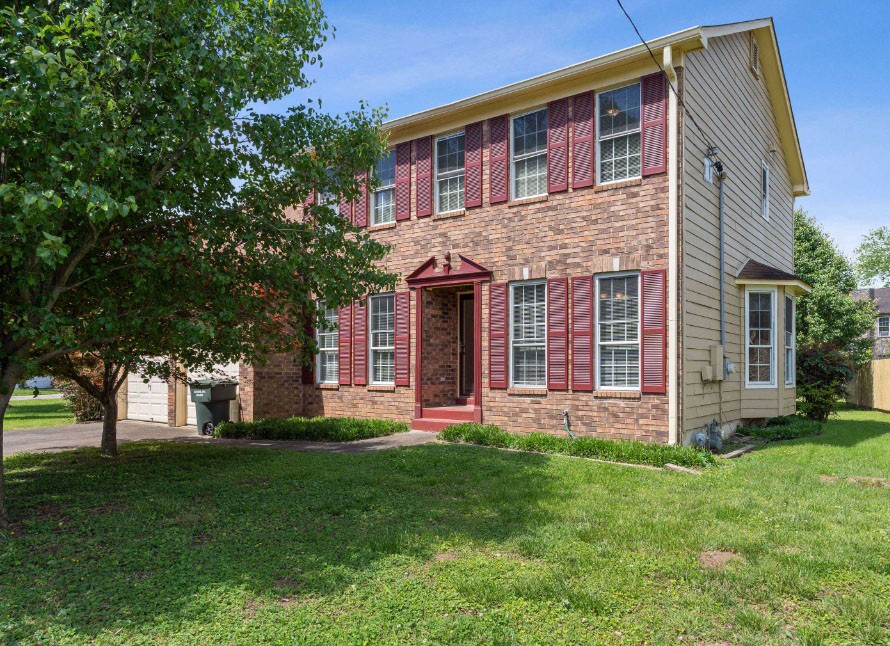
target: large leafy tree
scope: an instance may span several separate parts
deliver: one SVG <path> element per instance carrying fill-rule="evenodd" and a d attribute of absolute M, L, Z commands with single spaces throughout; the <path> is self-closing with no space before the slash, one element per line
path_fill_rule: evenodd
<path fill-rule="evenodd" d="M 310 102 L 280 115 L 262 114 L 251 108 L 310 85 L 307 73 L 330 31 L 319 2 L 290 0 L 40 0 L 8 3 L 0 9 L 0 275 L 0 448 L 3 415 L 18 377 L 71 353 L 98 352 L 125 366 L 133 354 L 172 352 L 187 366 L 234 359 L 259 360 L 268 352 L 306 347 L 305 322 L 314 315 L 314 295 L 341 304 L 392 282 L 378 266 L 386 250 L 352 227 L 329 206 L 316 205 L 302 218 L 299 207 L 313 191 L 352 198 L 357 194 L 356 170 L 369 167 L 383 150 L 379 113 L 362 105 L 344 116 L 326 115 Z M 6 523 L 0 458 L 0 525 Z"/>
<path fill-rule="evenodd" d="M 854 300 L 851 294 L 857 286 L 856 274 L 851 264 L 837 248 L 832 240 L 812 217 L 799 209 L 794 213 L 795 235 L 795 272 L 814 288 L 812 292 L 799 298 L 797 312 L 797 345 L 803 348 L 826 344 L 838 349 L 853 366 L 861 366 L 870 359 L 870 341 L 865 336 L 874 323 L 874 309 L 871 303 Z"/>
<path fill-rule="evenodd" d="M 890 227 L 883 226 L 870 231 L 864 238 L 857 250 L 856 266 L 861 284 L 869 284 L 875 282 L 881 282 L 886 286 L 890 286 Z"/>

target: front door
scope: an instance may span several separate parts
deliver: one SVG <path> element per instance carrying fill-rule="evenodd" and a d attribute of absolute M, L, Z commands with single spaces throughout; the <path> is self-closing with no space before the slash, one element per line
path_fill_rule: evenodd
<path fill-rule="evenodd" d="M 460 294 L 459 299 L 459 388 L 461 397 L 469 397 L 474 394 L 475 336 L 474 313 L 474 294 Z"/>

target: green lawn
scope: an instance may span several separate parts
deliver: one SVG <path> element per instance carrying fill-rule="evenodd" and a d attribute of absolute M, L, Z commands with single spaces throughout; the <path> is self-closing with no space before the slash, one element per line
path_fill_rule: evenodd
<path fill-rule="evenodd" d="M 0 543 L 0 642 L 19 643 L 480 643 L 575 643 L 886 644 L 890 638 L 890 489 L 847 477 L 890 478 L 890 415 L 846 411 L 819 436 L 768 445 L 698 476 L 472 446 L 435 444 L 377 453 L 337 455 L 166 443 L 125 444 L 116 463 L 92 451 L 8 458 L 8 496 L 16 530 Z M 713 549 L 739 554 L 722 569 L 703 569 L 699 555 Z"/>
<path fill-rule="evenodd" d="M 11 401 L 4 420 L 4 430 L 10 430 L 39 427 L 47 427 L 74 423 L 75 419 L 68 402 L 63 399 L 28 399 L 28 400 Z"/>

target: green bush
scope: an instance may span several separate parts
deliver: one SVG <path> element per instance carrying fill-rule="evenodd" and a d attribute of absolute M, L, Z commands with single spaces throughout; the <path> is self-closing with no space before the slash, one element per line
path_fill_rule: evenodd
<path fill-rule="evenodd" d="M 817 435 L 821 433 L 822 424 L 813 420 L 806 419 L 798 415 L 790 415 L 786 416 L 771 418 L 767 420 L 765 425 L 747 425 L 738 428 L 736 432 L 739 435 L 767 440 L 786 440 Z"/>
<path fill-rule="evenodd" d="M 708 467 L 716 464 L 716 458 L 709 453 L 690 447 L 625 440 L 611 440 L 587 437 L 571 438 L 540 433 L 533 433 L 525 435 L 511 434 L 496 426 L 471 423 L 463 423 L 447 427 L 438 435 L 441 440 L 452 442 L 459 442 L 545 453 L 553 453 L 611 461 L 657 466 L 661 467 L 668 463 L 689 467 Z"/>
<path fill-rule="evenodd" d="M 817 344 L 800 348 L 797 357 L 797 382 L 798 410 L 809 419 L 825 422 L 831 414 L 836 412 L 841 401 L 845 396 L 847 383 L 853 377 L 853 372 L 844 353 L 830 344 Z"/>
<path fill-rule="evenodd" d="M 99 401 L 87 393 L 83 388 L 71 381 L 65 381 L 61 383 L 60 391 L 64 399 L 68 401 L 70 405 L 76 421 L 79 423 L 103 420 L 103 409 Z"/>
<path fill-rule="evenodd" d="M 388 420 L 322 417 L 309 418 L 295 417 L 286 419 L 272 419 L 249 422 L 227 422 L 217 425 L 214 436 L 222 438 L 327 441 L 345 442 L 384 436 L 407 431 L 409 427 L 407 423 Z"/>

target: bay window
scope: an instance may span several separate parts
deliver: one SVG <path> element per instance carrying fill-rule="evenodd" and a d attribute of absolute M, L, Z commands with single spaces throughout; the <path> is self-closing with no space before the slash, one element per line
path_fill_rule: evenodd
<path fill-rule="evenodd" d="M 464 208 L 464 183 L 465 175 L 464 132 L 439 137 L 436 142 L 436 213 L 443 213 L 457 211 Z"/>
<path fill-rule="evenodd" d="M 746 383 L 747 387 L 769 387 L 775 385 L 774 372 L 775 356 L 775 291 L 759 291 L 751 290 L 746 293 L 746 350 L 747 362 Z"/>
<path fill-rule="evenodd" d="M 371 384 L 394 385 L 394 294 L 371 296 L 370 301 L 370 342 Z"/>
<path fill-rule="evenodd" d="M 374 169 L 374 176 L 378 182 L 378 186 L 373 195 L 373 202 L 371 212 L 371 224 L 375 225 L 395 222 L 395 205 L 394 201 L 395 185 L 395 155 L 394 150 L 390 150 L 378 161 Z"/>
<path fill-rule="evenodd" d="M 598 277 L 597 282 L 597 385 L 599 389 L 632 390 L 640 387 L 640 318 L 639 273 Z"/>
<path fill-rule="evenodd" d="M 547 108 L 513 117 L 512 122 L 512 199 L 519 199 L 547 194 Z"/>
<path fill-rule="evenodd" d="M 324 301 L 318 301 L 318 309 L 320 320 L 316 334 L 316 340 L 318 347 L 318 352 L 316 362 L 316 382 L 321 383 L 338 383 L 339 354 L 338 349 L 338 308 L 327 308 Z"/>
<path fill-rule="evenodd" d="M 516 283 L 511 285 L 511 325 L 510 329 L 511 349 L 510 357 L 511 373 L 511 385 L 519 387 L 546 387 L 546 284 L 542 282 Z"/>
<path fill-rule="evenodd" d="M 795 331 L 796 326 L 795 315 L 796 306 L 793 297 L 785 295 L 785 300 L 785 369 L 785 384 L 791 386 L 795 383 L 796 360 L 795 343 Z"/>
<path fill-rule="evenodd" d="M 641 177 L 641 132 L 640 109 L 640 83 L 598 94 L 597 107 L 598 142 L 599 148 L 598 183 L 606 183 Z"/>

